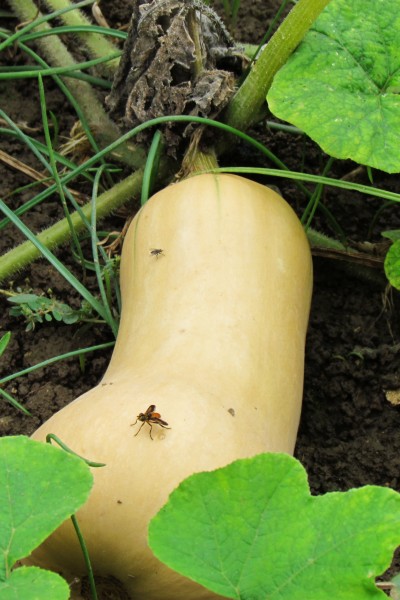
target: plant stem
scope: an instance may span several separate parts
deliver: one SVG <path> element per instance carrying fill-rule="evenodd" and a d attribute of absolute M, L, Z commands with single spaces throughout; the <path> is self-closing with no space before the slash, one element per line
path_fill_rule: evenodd
<path fill-rule="evenodd" d="M 97 212 L 97 217 L 100 219 L 120 206 L 134 196 L 139 194 L 142 180 L 142 172 L 138 171 L 117 184 L 111 189 L 98 196 L 96 204 Z M 40 257 L 40 251 L 29 241 L 27 241 L 2 256 L 0 267 L 0 281 L 4 280 L 14 273 L 24 268 L 31 262 Z M 64 243 L 69 240 L 71 234 L 69 226 L 65 218 L 37 235 L 37 239 L 48 248 L 53 248 Z M 84 229 L 85 225 L 77 212 L 73 212 L 70 216 L 73 227 L 78 232 Z M 87 219 L 90 219 L 92 207 L 92 203 L 88 202 L 81 210 Z"/>
<path fill-rule="evenodd" d="M 207 153 L 198 151 L 195 156 L 192 162 L 192 172 L 203 171 L 209 171 L 213 169 L 218 167 L 218 164 L 216 154 L 213 152 L 208 151 Z"/>
<path fill-rule="evenodd" d="M 81 80 L 70 78 L 62 79 L 72 93 L 79 101 L 80 107 L 88 122 L 90 128 L 95 134 L 96 139 L 102 148 L 120 137 L 120 132 L 116 124 L 109 118 L 91 85 Z M 46 36 L 36 41 L 49 62 L 53 67 L 76 66 L 75 60 L 58 36 Z M 41 16 L 36 6 L 32 0 L 9 0 L 14 12 L 21 22 L 33 22 Z M 145 153 L 142 148 L 131 145 L 125 147 L 121 146 L 118 150 L 118 159 L 133 167 L 143 167 L 145 160 Z M 35 26 L 36 31 L 48 31 L 52 28 L 45 22 Z"/>
<path fill-rule="evenodd" d="M 85 44 L 91 56 L 96 57 L 106 56 L 116 51 L 117 47 L 104 36 L 98 33 L 76 33 L 75 35 Z M 91 23 L 80 10 L 75 10 L 64 13 L 61 17 L 65 24 L 70 26 L 91 25 Z M 54 11 L 62 9 L 72 5 L 68 0 L 45 0 L 47 5 Z M 102 71 L 112 78 L 115 73 L 119 63 L 119 59 L 113 59 L 104 64 Z"/>
<path fill-rule="evenodd" d="M 188 19 L 188 27 L 189 33 L 194 43 L 195 49 L 195 61 L 193 67 L 195 76 L 198 77 L 204 68 L 203 63 L 203 59 L 199 31 L 199 23 L 196 14 L 197 14 L 195 9 L 189 10 Z"/>
<path fill-rule="evenodd" d="M 75 530 L 82 552 L 85 564 L 87 569 L 87 573 L 92 600 L 98 600 L 98 597 L 94 577 L 93 571 L 89 555 L 85 541 L 79 526 L 78 521 L 75 515 L 71 515 L 71 520 Z"/>
<path fill-rule="evenodd" d="M 329 249 L 346 251 L 346 246 L 339 241 L 332 238 L 328 236 L 309 227 L 307 230 L 307 236 L 311 246 Z"/>
<path fill-rule="evenodd" d="M 115 138 L 118 134 L 116 125 L 111 122 L 96 96 L 92 87 L 84 82 L 76 80 L 65 81 L 68 86 L 74 93 L 79 100 L 88 118 L 89 123 L 96 126 L 96 128 L 109 130 L 111 135 Z M 77 64 L 74 59 L 61 40 L 58 36 L 50 36 L 41 38 L 37 41 L 47 59 L 53 67 L 58 66 L 64 67 Z M 32 21 L 42 16 L 32 0 L 9 0 L 11 6 L 14 12 L 21 22 Z M 41 23 L 34 29 L 38 31 L 48 31 L 52 27 L 47 23 Z"/>
<path fill-rule="evenodd" d="M 298 45 L 322 10 L 329 4 L 330 0 L 299 0 L 262 51 L 253 65 L 249 74 L 230 102 L 224 114 L 224 121 L 238 129 L 245 130 L 259 120 L 268 90 L 277 71 L 281 68 Z"/>
<path fill-rule="evenodd" d="M 216 154 L 213 148 L 209 149 L 205 152 L 199 148 L 204 127 L 200 125 L 192 136 L 190 144 L 185 153 L 182 163 L 181 169 L 178 175 L 179 179 L 183 179 L 189 177 L 197 172 L 210 171 L 219 167 Z"/>
<path fill-rule="evenodd" d="M 351 277 L 355 277 L 370 284 L 378 285 L 381 288 L 387 284 L 382 268 L 378 269 L 368 261 L 369 255 L 363 255 L 350 247 L 346 247 L 340 242 L 310 228 L 308 228 L 307 235 L 313 254 L 329 258 L 340 258 L 343 260 L 335 260 L 337 266 Z M 326 252 L 322 253 L 315 251 L 324 249 Z M 335 257 L 335 251 L 340 251 Z M 333 250 L 333 253 L 328 252 Z"/>
<path fill-rule="evenodd" d="M 76 356 L 80 357 L 85 354 L 114 347 L 115 342 L 108 342 L 106 343 L 97 345 L 89 347 L 68 352 L 64 354 L 53 357 L 17 372 L 12 373 L 0 379 L 0 386 L 4 386 L 4 384 L 10 381 L 28 374 L 34 371 L 48 366 L 57 362 L 71 358 Z"/>

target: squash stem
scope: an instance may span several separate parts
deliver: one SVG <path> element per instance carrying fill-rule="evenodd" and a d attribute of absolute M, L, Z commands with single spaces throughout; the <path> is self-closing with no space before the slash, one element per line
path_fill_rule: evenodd
<path fill-rule="evenodd" d="M 259 120 L 266 102 L 266 95 L 272 83 L 273 78 L 302 40 L 314 21 L 325 7 L 329 4 L 330 0 L 299 0 L 254 62 L 249 74 L 230 102 L 224 114 L 224 122 L 240 130 L 245 130 Z"/>
<path fill-rule="evenodd" d="M 199 127 L 193 135 L 189 146 L 182 161 L 181 169 L 178 175 L 178 179 L 184 179 L 198 172 L 203 172 L 212 170 L 219 167 L 216 154 L 212 148 L 205 151 L 199 148 L 200 140 L 203 131 L 203 127 Z"/>
<path fill-rule="evenodd" d="M 97 197 L 96 205 L 97 217 L 100 219 L 120 206 L 134 196 L 140 194 L 140 190 L 142 181 L 142 172 L 138 171 L 114 186 L 109 190 Z M 40 257 L 40 252 L 30 241 L 26 241 L 2 256 L 0 267 L 0 281 L 6 279 L 16 272 L 23 269 L 34 260 Z M 36 236 L 38 240 L 48 248 L 54 248 L 68 241 L 70 237 L 70 229 L 66 217 L 40 233 Z M 75 231 L 78 233 L 84 229 L 85 225 L 78 213 L 75 212 L 70 214 L 70 219 Z M 89 220 L 92 209 L 92 202 L 88 202 L 81 210 L 85 217 Z"/>
<path fill-rule="evenodd" d="M 117 48 L 107 37 L 98 33 L 92 33 L 86 32 L 74 34 L 84 43 L 92 57 L 97 58 L 109 55 L 115 52 Z M 62 20 L 66 25 L 73 26 L 91 25 L 92 24 L 80 9 L 66 12 L 61 15 Z M 99 67 L 112 78 L 117 70 L 119 62 L 119 57 L 106 62 Z M 46 4 L 50 7 L 52 11 L 57 11 L 71 6 L 70 0 L 46 0 Z"/>
<path fill-rule="evenodd" d="M 108 116 L 91 85 L 86 82 L 66 76 L 63 80 L 74 97 L 78 100 L 80 108 L 89 125 L 90 130 L 96 133 L 96 139 L 102 148 L 118 138 L 121 134 L 119 128 Z M 54 67 L 76 66 L 80 68 L 67 48 L 58 36 L 50 35 L 36 40 L 48 62 Z M 22 23 L 29 23 L 28 27 L 33 28 L 37 31 L 51 31 L 51 26 L 46 22 L 42 22 L 32 27 L 35 21 L 43 17 L 32 0 L 10 0 L 10 4 L 14 13 Z M 143 167 L 145 160 L 145 154 L 144 149 L 131 143 L 119 148 L 116 158 L 134 168 Z M 62 9 L 74 5 L 63 2 Z"/>
<path fill-rule="evenodd" d="M 205 152 L 198 149 L 192 153 L 193 155 L 190 153 L 186 155 L 183 164 L 184 168 L 186 161 L 189 161 L 190 167 L 188 170 L 188 175 L 196 172 L 205 171 L 209 171 L 213 169 L 218 168 L 218 164 L 215 152 Z"/>
<path fill-rule="evenodd" d="M 201 48 L 200 38 L 199 33 L 199 23 L 196 17 L 196 10 L 189 10 L 188 19 L 188 25 L 189 33 L 194 43 L 195 47 L 195 54 L 194 73 L 196 77 L 200 74 L 203 69 L 203 58 Z"/>

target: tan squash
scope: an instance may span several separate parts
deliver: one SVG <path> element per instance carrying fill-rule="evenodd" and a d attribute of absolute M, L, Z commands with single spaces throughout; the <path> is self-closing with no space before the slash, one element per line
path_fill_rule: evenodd
<path fill-rule="evenodd" d="M 109 368 L 99 385 L 56 414 L 33 435 L 41 440 L 51 431 L 79 454 L 108 466 L 94 470 L 95 486 L 88 502 L 78 515 L 96 573 L 121 580 L 132 598 L 143 600 L 197 600 L 217 597 L 195 583 L 172 572 L 153 557 L 147 545 L 147 524 L 180 481 L 194 472 L 221 467 L 238 458 L 269 451 L 293 452 L 301 409 L 305 339 L 312 287 L 312 264 L 307 238 L 294 212 L 280 196 L 264 186 L 234 175 L 200 175 L 173 185 L 154 195 L 133 220 L 124 243 L 121 267 L 123 308 L 119 335 Z M 38 563 L 77 576 L 85 572 L 75 534 L 67 522 L 34 553 Z M 136 437 L 140 423 L 130 425 L 153 404 L 171 429 L 152 425 L 152 440 L 147 422 Z"/>

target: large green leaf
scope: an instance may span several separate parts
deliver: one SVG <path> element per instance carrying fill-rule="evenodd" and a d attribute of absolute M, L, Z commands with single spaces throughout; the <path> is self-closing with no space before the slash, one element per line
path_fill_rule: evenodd
<path fill-rule="evenodd" d="M 374 577 L 384 571 L 390 562 L 393 551 L 400 542 L 400 495 L 390 489 L 370 486 L 342 493 L 332 493 L 316 497 L 310 496 L 305 470 L 294 458 L 283 454 L 263 454 L 250 459 L 239 460 L 218 471 L 196 474 L 188 478 L 172 493 L 168 502 L 152 520 L 149 529 L 149 541 L 154 554 L 172 568 L 222 596 L 245 600 L 383 600 L 386 595 L 374 585 Z"/>
<path fill-rule="evenodd" d="M 69 517 L 87 500 L 93 481 L 89 468 L 84 461 L 58 448 L 32 440 L 24 436 L 0 438 L 0 582 L 5 580 L 10 576 L 12 568 L 16 561 L 27 556 L 65 520 Z"/>
<path fill-rule="evenodd" d="M 55 573 L 35 567 L 21 567 L 12 572 L 9 578 L 4 581 L 0 581 L 0 596 L 1 600 L 67 600 L 70 596 L 70 590 L 68 585 L 64 579 Z"/>
<path fill-rule="evenodd" d="M 400 0 L 331 0 L 301 44 L 286 64 L 277 74 L 267 96 L 270 109 L 276 116 L 301 128 L 329 154 L 342 159 L 350 158 L 357 162 L 392 173 L 400 171 L 400 155 L 398 142 L 400 125 Z"/>

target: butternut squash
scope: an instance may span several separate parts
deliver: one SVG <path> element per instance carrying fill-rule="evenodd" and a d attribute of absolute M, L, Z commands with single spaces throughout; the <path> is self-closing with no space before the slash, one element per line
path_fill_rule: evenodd
<path fill-rule="evenodd" d="M 301 409 L 305 340 L 312 286 L 312 264 L 308 243 L 301 225 L 290 206 L 272 190 L 243 178 L 226 174 L 201 174 L 171 186 L 153 196 L 133 220 L 125 239 L 121 262 L 122 316 L 117 343 L 109 366 L 100 384 L 52 417 L 33 436 L 43 441 L 48 432 L 54 433 L 76 452 L 91 459 L 103 462 L 108 466 L 94 470 L 95 485 L 88 503 L 77 513 L 96 574 L 118 578 L 132 598 L 144 600 L 197 600 L 218 597 L 165 567 L 152 554 L 147 545 L 147 524 L 179 482 L 192 473 L 224 466 L 234 460 L 268 451 L 293 453 Z M 71 524 L 66 523 L 41 546 L 32 558 L 39 564 L 75 576 L 86 572 Z M 144 417 L 133 427 L 132 423 L 153 404 L 170 429 L 153 422 L 151 431 Z"/>

